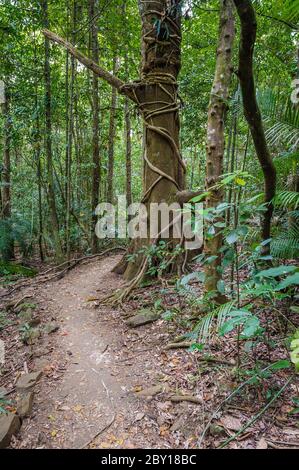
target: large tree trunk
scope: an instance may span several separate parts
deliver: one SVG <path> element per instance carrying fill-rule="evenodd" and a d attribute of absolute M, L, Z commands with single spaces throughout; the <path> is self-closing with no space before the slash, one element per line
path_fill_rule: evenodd
<path fill-rule="evenodd" d="M 276 170 L 267 144 L 261 115 L 257 101 L 256 94 L 253 67 L 253 58 L 257 27 L 255 12 L 250 0 L 234 0 L 241 23 L 241 38 L 239 54 L 239 68 L 238 72 L 243 99 L 243 104 L 245 117 L 249 125 L 255 148 L 264 176 L 266 209 L 262 223 L 262 238 L 264 241 L 269 239 L 271 235 L 271 221 L 273 213 L 273 206 L 272 201 L 275 195 L 276 189 Z M 264 254 L 268 254 L 270 247 L 268 243 L 264 248 Z"/>
<path fill-rule="evenodd" d="M 58 262 L 62 259 L 62 253 L 61 242 L 59 236 L 59 225 L 56 207 L 54 184 L 53 166 L 52 157 L 52 120 L 51 97 L 51 81 L 50 58 L 50 40 L 45 36 L 45 49 L 44 70 L 45 92 L 45 144 L 47 167 L 48 198 L 51 220 L 51 227 L 55 250 L 55 256 Z M 45 28 L 48 28 L 49 24 L 48 13 L 48 0 L 42 0 L 43 20 Z"/>
<path fill-rule="evenodd" d="M 181 8 L 179 0 L 172 1 L 162 0 L 153 5 L 150 1 L 139 1 L 139 8 L 142 24 L 142 66 L 140 82 L 134 85 L 135 94 L 144 123 L 145 137 L 144 166 L 144 195 L 142 201 L 149 210 L 150 204 L 164 202 L 170 204 L 177 201 L 177 193 L 185 188 L 185 165 L 181 157 L 180 150 L 179 134 L 180 128 L 177 79 L 180 70 L 181 34 Z M 140 270 L 142 265 L 142 255 L 137 257 L 135 261 L 127 263 L 124 259 L 116 270 L 124 273 L 125 280 L 132 280 Z M 148 237 L 147 239 L 133 240 L 130 251 L 136 251 L 158 241 Z M 150 221 L 148 216 L 148 226 Z M 174 243 L 178 243 L 177 239 Z"/>
<path fill-rule="evenodd" d="M 98 248 L 98 239 L 95 232 L 95 228 L 97 220 L 95 210 L 99 203 L 99 191 L 101 179 L 100 154 L 99 145 L 99 87 L 97 74 L 93 73 L 92 80 L 92 94 L 93 128 L 92 153 L 93 168 L 92 169 L 92 193 L 91 200 L 92 216 L 91 239 L 91 247 L 92 253 L 96 253 Z M 92 58 L 94 62 L 99 63 L 99 52 L 98 29 L 97 22 L 99 18 L 94 19 L 98 11 L 98 0 L 89 0 L 89 16 L 92 23 L 91 30 L 91 38 Z"/>
<path fill-rule="evenodd" d="M 3 112 L 5 121 L 4 134 L 4 147 L 3 158 L 2 181 L 2 218 L 10 220 L 11 216 L 11 160 L 10 155 L 12 126 L 11 122 L 10 109 L 10 96 L 7 87 L 5 87 L 5 94 L 3 108 Z M 3 257 L 6 261 L 14 258 L 14 243 L 11 238 L 3 251 Z"/>
<path fill-rule="evenodd" d="M 232 0 L 220 0 L 221 7 L 220 14 L 220 24 L 215 75 L 210 100 L 208 112 L 207 141 L 206 178 L 206 190 L 211 193 L 206 200 L 207 207 L 215 207 L 221 203 L 223 199 L 223 191 L 215 187 L 223 173 L 223 164 L 225 145 L 224 122 L 232 73 L 232 48 L 235 34 L 235 30 Z M 215 260 L 205 266 L 205 288 L 206 292 L 217 291 L 217 283 L 221 278 L 221 274 L 219 269 L 221 265 L 221 253 L 222 239 L 221 228 L 216 228 L 216 233 L 210 236 L 206 234 L 204 250 L 206 257 L 216 256 Z"/>

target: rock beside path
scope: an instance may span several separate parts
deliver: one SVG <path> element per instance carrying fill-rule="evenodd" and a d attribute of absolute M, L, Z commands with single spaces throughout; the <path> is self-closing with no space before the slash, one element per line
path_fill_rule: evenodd
<path fill-rule="evenodd" d="M 38 382 L 42 375 L 42 371 L 36 371 L 38 372 L 34 372 L 26 374 L 21 375 L 16 384 L 16 387 L 17 391 L 24 392 L 31 390 Z"/>
<path fill-rule="evenodd" d="M 21 426 L 21 422 L 18 416 L 14 414 L 9 412 L 9 413 L 1 415 L 0 418 L 0 449 L 3 449 L 9 446 L 12 436 L 17 434 Z"/>
<path fill-rule="evenodd" d="M 20 418 L 22 418 L 22 419 L 31 415 L 33 406 L 34 393 L 33 391 L 29 391 L 29 392 L 21 394 L 18 401 L 17 413 Z"/>
<path fill-rule="evenodd" d="M 160 314 L 149 309 L 143 309 L 138 312 L 138 314 L 130 318 L 126 321 L 126 325 L 132 328 L 136 328 L 153 322 L 156 321 L 160 318 Z"/>

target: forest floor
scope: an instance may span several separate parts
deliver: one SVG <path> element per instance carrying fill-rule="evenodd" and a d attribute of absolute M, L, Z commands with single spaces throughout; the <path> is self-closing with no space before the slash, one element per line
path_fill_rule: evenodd
<path fill-rule="evenodd" d="M 5 369 L 0 377 L 0 384 L 7 391 L 11 402 L 8 408 L 13 412 L 16 395 L 15 386 L 18 377 L 24 372 L 42 370 L 43 375 L 36 389 L 32 416 L 24 420 L 20 433 L 10 442 L 13 448 L 189 448 L 205 447 L 215 448 L 239 431 L 264 405 L 265 394 L 284 383 L 288 377 L 283 370 L 255 389 L 244 388 L 244 393 L 225 403 L 225 399 L 238 385 L 235 370 L 235 345 L 226 341 L 225 350 L 217 339 L 212 346 L 213 361 L 205 361 L 194 351 L 183 349 L 170 350 L 165 347 L 176 335 L 181 333 L 180 327 L 163 319 L 134 329 L 127 326 L 125 320 L 141 307 L 147 306 L 157 293 L 147 288 L 121 308 L 110 307 L 97 300 L 121 287 L 122 279 L 110 271 L 119 259 L 119 255 L 113 255 L 75 268 L 61 279 L 32 287 L 28 284 L 17 297 L 35 303 L 34 317 L 38 316 L 39 329 L 44 332 L 27 346 L 20 339 L 20 319 L 16 320 L 15 312 L 8 314 L 11 320 L 0 336 L 8 347 Z M 256 422 L 241 433 L 239 437 L 228 444 L 228 448 L 274 448 L 299 447 L 299 431 L 297 419 L 289 413 L 292 409 L 291 398 L 298 396 L 298 383 L 293 379 L 283 395 Z M 212 418 L 211 425 L 203 437 L 204 429 Z"/>

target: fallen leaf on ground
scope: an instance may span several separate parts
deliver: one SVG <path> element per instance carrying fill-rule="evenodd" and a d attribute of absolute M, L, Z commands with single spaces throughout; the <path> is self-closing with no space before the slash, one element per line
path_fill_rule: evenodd
<path fill-rule="evenodd" d="M 80 413 L 82 410 L 82 406 L 80 405 L 76 405 L 73 409 L 75 412 Z"/>
<path fill-rule="evenodd" d="M 257 449 L 267 449 L 268 447 L 267 441 L 262 437 L 258 442 L 256 448 Z"/>
<path fill-rule="evenodd" d="M 223 416 L 220 420 L 220 424 L 225 428 L 233 431 L 237 431 L 240 430 L 241 426 L 241 422 L 239 419 L 229 415 L 225 415 L 227 416 Z"/>

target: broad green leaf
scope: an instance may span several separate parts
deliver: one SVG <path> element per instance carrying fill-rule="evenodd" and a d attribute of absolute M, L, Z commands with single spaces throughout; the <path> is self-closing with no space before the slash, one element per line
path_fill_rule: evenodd
<path fill-rule="evenodd" d="M 290 363 L 288 360 L 282 360 L 278 361 L 271 366 L 271 370 L 275 371 L 277 370 L 289 368 L 291 364 Z"/>
<path fill-rule="evenodd" d="M 277 290 L 282 290 L 288 287 L 295 285 L 299 285 L 299 272 L 297 272 L 294 274 L 289 276 L 280 283 L 276 289 Z"/>
<path fill-rule="evenodd" d="M 276 277 L 291 273 L 292 272 L 296 271 L 298 268 L 295 266 L 279 266 L 279 267 L 267 269 L 262 271 L 257 274 L 256 273 L 256 277 Z"/>

